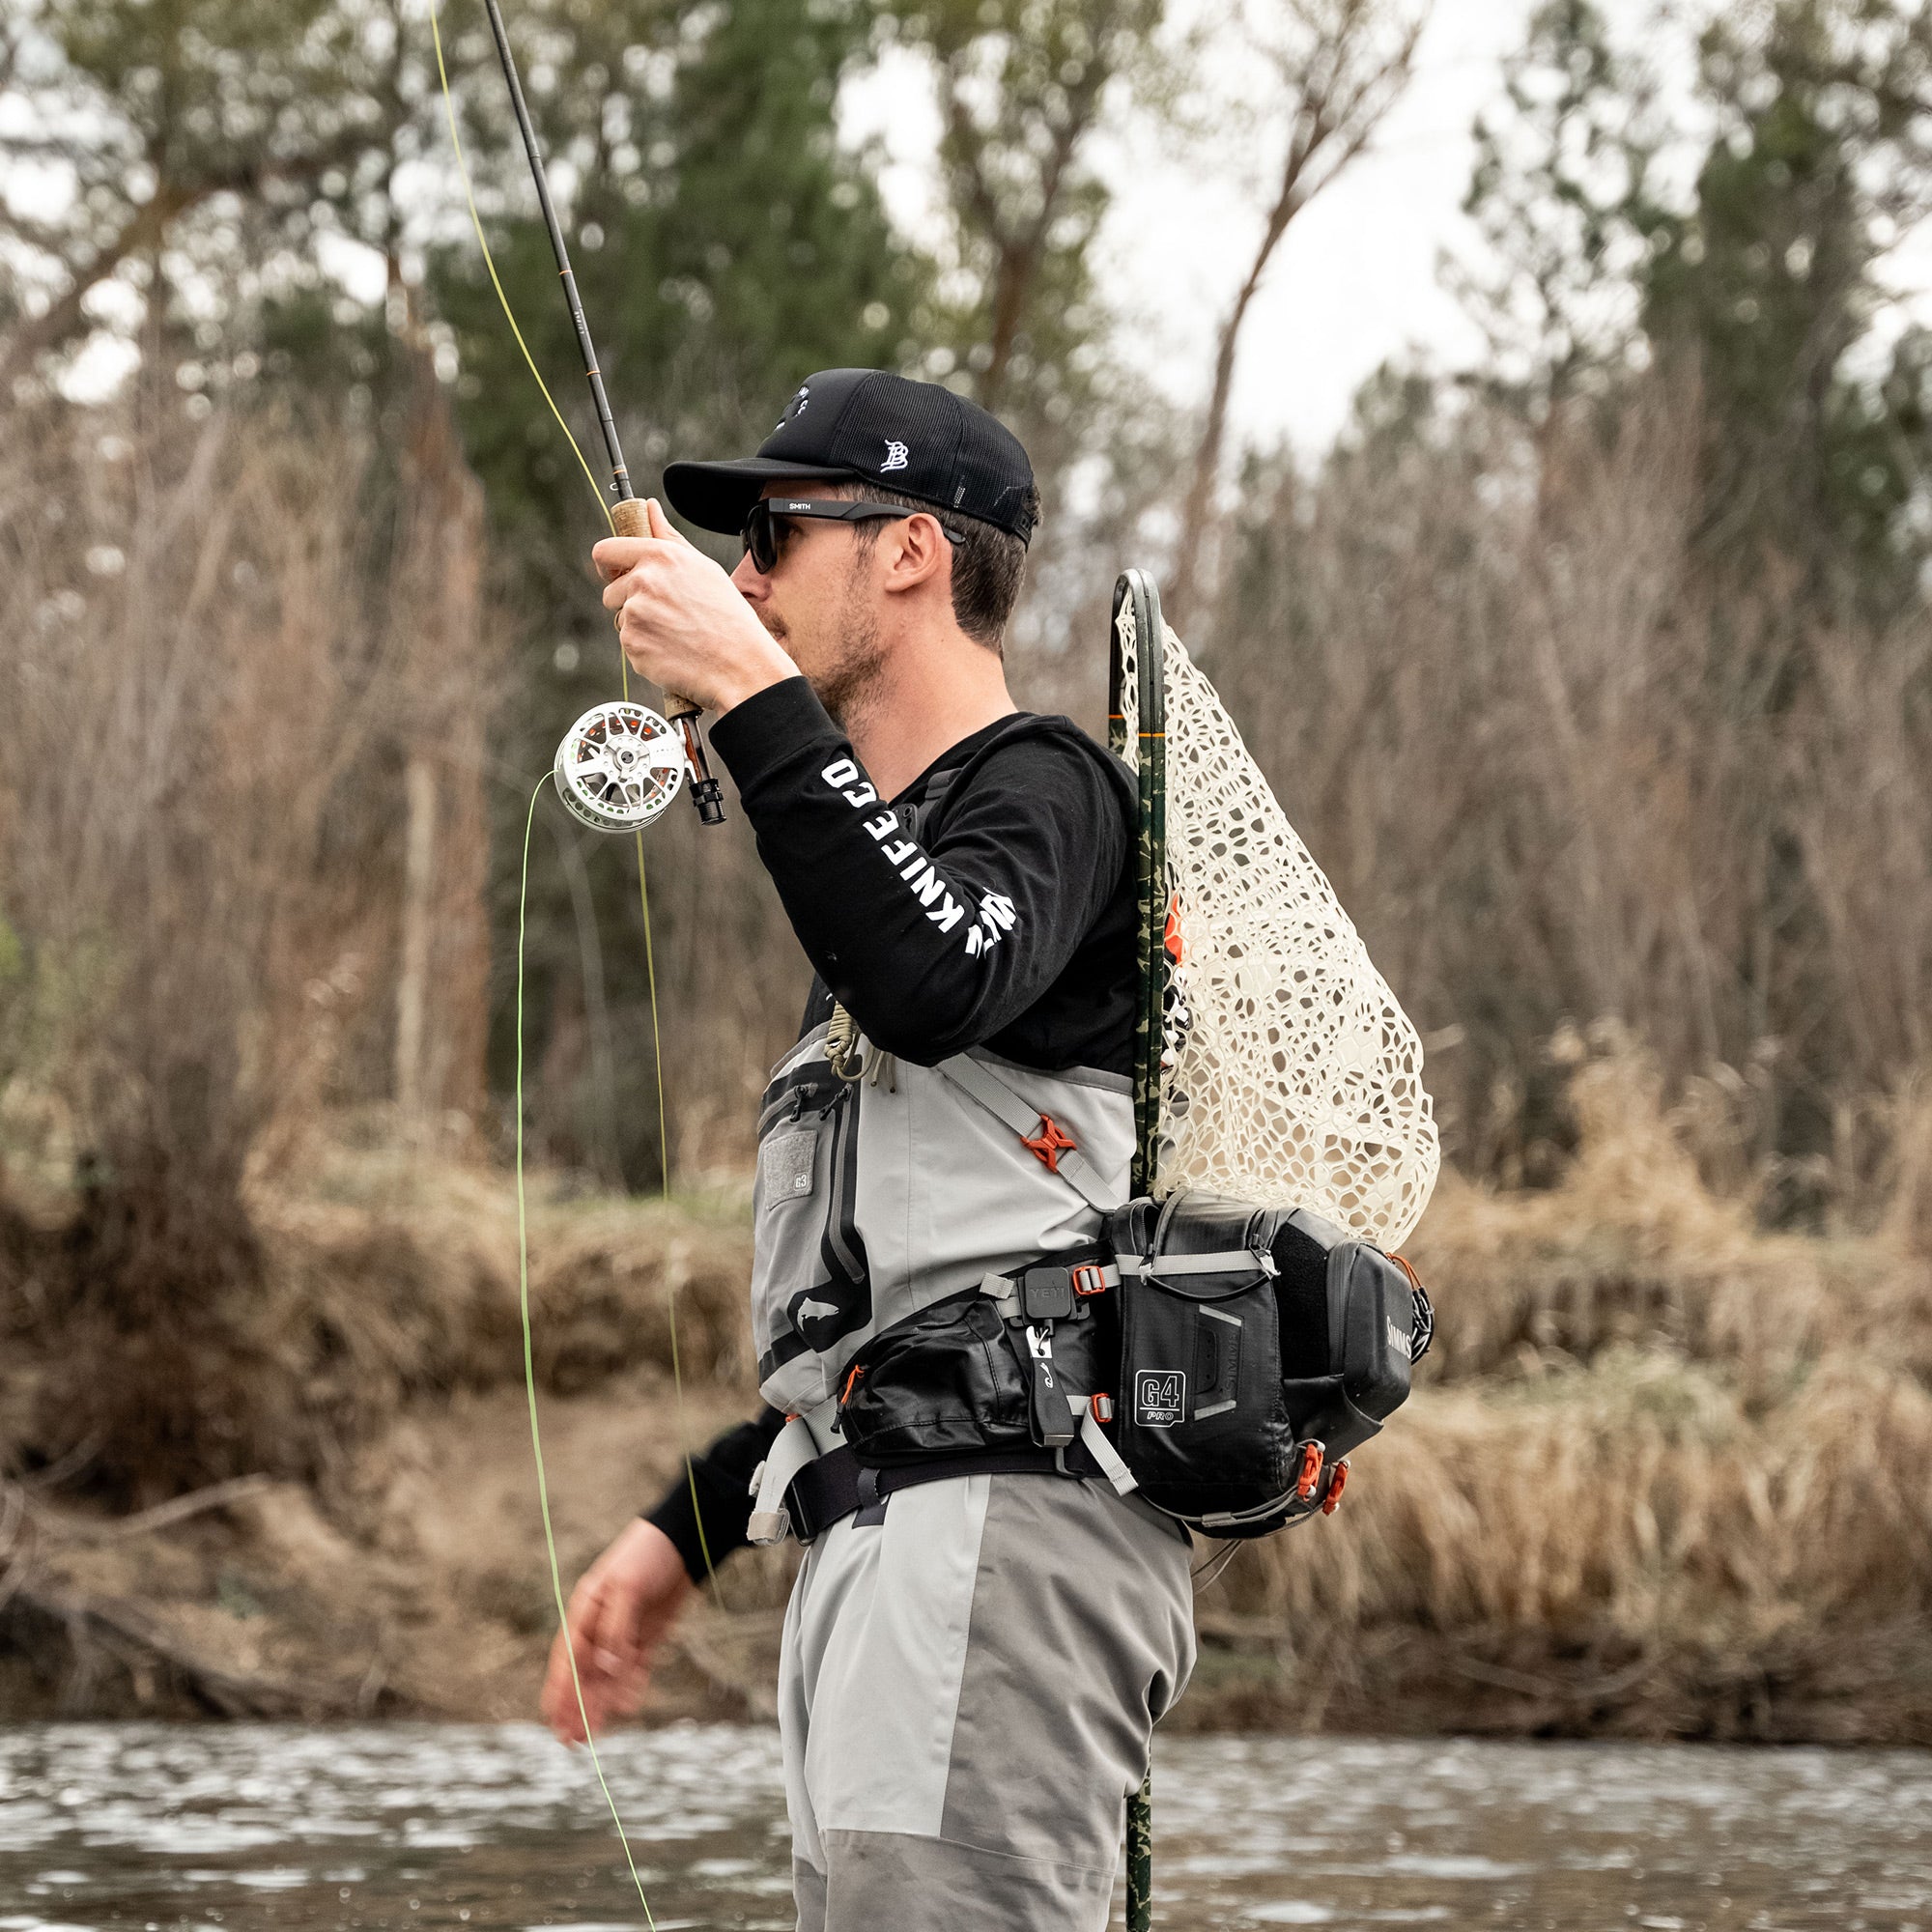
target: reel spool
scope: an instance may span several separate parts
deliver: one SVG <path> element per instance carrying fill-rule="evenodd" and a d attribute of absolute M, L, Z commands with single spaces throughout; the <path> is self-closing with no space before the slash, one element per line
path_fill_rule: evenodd
<path fill-rule="evenodd" d="M 557 748 L 554 769 L 556 793 L 573 815 L 596 831 L 628 833 L 656 819 L 678 795 L 690 766 L 682 741 L 660 714 L 631 701 L 610 701 L 591 708 L 575 723 Z"/>

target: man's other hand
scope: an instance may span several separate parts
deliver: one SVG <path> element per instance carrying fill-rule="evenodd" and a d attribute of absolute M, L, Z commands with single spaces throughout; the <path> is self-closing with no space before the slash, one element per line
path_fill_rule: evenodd
<path fill-rule="evenodd" d="M 585 1742 L 584 1714 L 593 1732 L 601 1732 L 612 1718 L 636 1714 L 648 1689 L 652 1653 L 668 1632 L 693 1586 L 674 1545 L 657 1526 L 639 1519 L 630 1523 L 584 1575 L 568 1600 L 567 1624 L 582 1692 L 582 1713 L 572 1677 L 570 1650 L 560 1630 L 553 1646 L 541 1697 L 541 1716 L 561 1742 L 573 1746 Z"/>
<path fill-rule="evenodd" d="M 725 572 L 674 530 L 654 497 L 646 505 L 650 534 L 645 537 L 609 537 L 594 545 L 592 557 L 606 584 L 602 602 L 616 614 L 621 646 L 631 666 L 647 679 L 721 714 L 768 686 L 797 673 L 797 667 L 765 629 Z"/>

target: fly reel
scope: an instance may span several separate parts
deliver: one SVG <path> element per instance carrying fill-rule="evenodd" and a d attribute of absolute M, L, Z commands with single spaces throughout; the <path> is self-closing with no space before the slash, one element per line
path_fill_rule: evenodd
<path fill-rule="evenodd" d="M 591 708 L 575 723 L 557 748 L 554 769 L 555 790 L 567 809 L 583 823 L 601 832 L 623 833 L 638 829 L 657 818 L 678 795 L 690 766 L 684 745 L 662 715 L 630 701 L 611 701 Z"/>

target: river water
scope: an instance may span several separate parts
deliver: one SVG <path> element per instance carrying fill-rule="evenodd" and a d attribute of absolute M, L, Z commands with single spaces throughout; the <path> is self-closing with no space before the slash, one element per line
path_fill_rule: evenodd
<path fill-rule="evenodd" d="M 1901 1751 L 1748 1750 L 1688 1747 L 1222 1738 L 1163 1741 L 1156 1755 L 1156 1925 L 1163 1928 L 1383 1927 L 1788 1932 L 1932 1932 L 1932 1754 Z M 79 1724 L 0 1729 L 0 1932 L 218 1932 L 452 1927 L 628 1932 L 647 1925 L 589 1767 L 532 1726 L 198 1727 Z M 789 1927 L 787 1848 L 775 1732 L 747 1726 L 687 1726 L 613 1739 L 604 1759 L 658 1927 Z"/>

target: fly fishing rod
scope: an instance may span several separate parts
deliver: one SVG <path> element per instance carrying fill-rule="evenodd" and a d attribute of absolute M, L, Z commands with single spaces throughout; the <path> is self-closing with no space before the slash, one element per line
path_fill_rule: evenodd
<path fill-rule="evenodd" d="M 557 751 L 556 769 L 558 795 L 579 818 L 602 831 L 629 831 L 656 816 L 672 798 L 681 775 L 668 769 L 659 720 L 642 706 L 600 706 L 578 722 Z M 634 493 L 536 136 L 497 0 L 483 0 L 582 357 L 611 471 L 609 516 L 614 534 L 636 538 L 649 534 L 646 506 Z M 722 824 L 724 814 L 720 783 L 710 771 L 697 724 L 701 708 L 689 698 L 666 690 L 666 716 L 681 739 L 695 805 L 704 825 Z"/>

